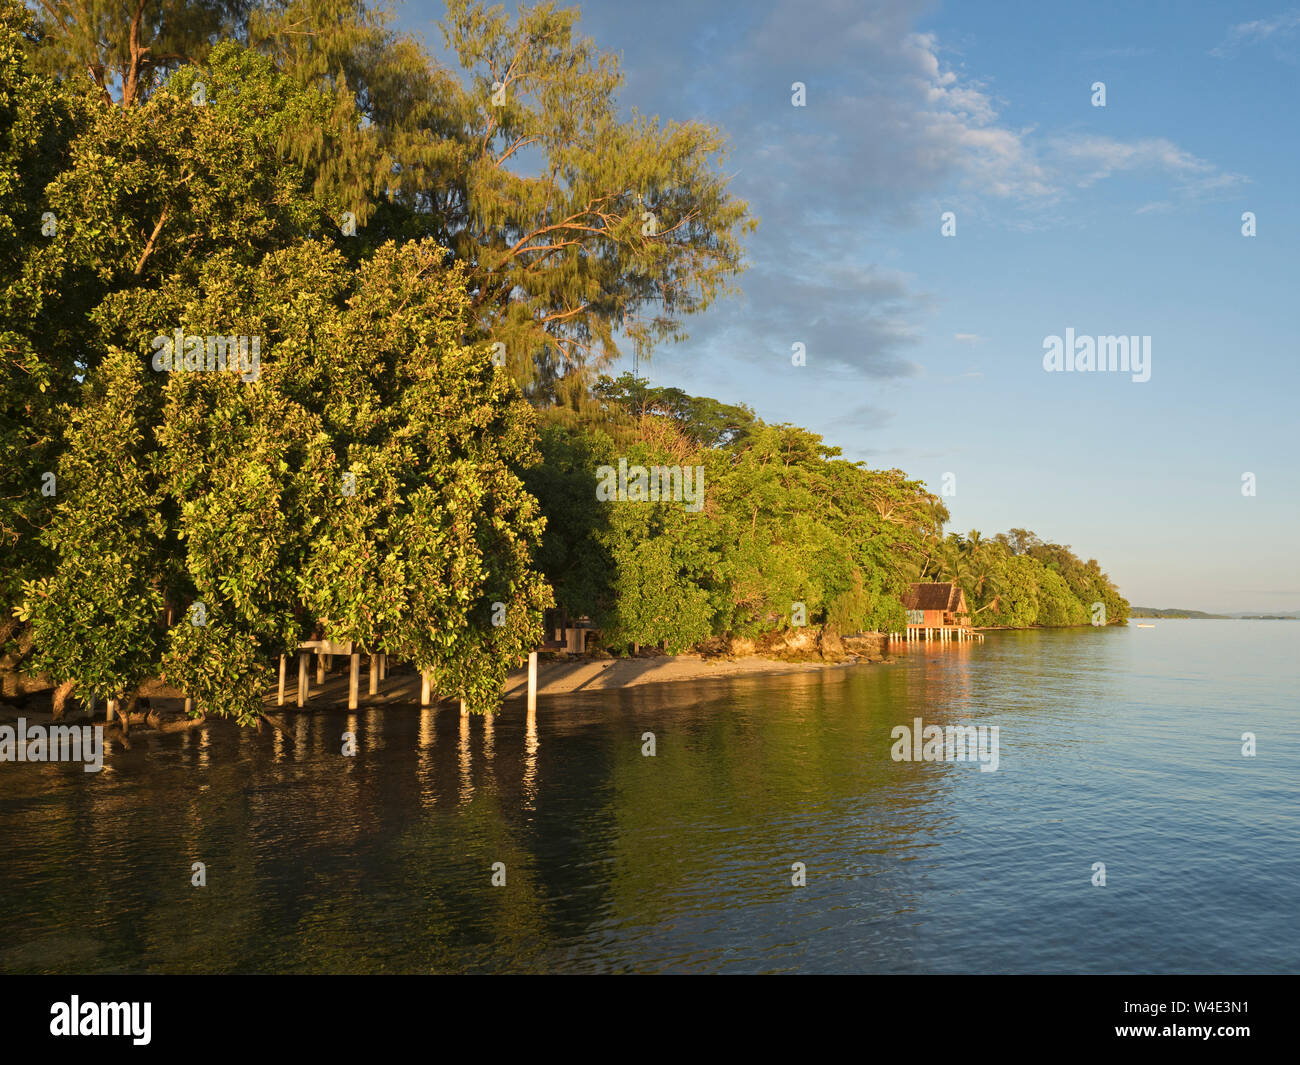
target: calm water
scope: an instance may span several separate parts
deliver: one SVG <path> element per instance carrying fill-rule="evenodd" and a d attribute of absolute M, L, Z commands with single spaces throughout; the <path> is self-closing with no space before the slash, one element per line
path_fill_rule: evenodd
<path fill-rule="evenodd" d="M 0 972 L 859 971 L 910 972 L 1271 972 L 1300 970 L 1300 715 L 1297 711 L 1299 622 L 1170 621 L 1151 629 L 992 633 L 984 644 L 912 653 L 895 665 L 542 699 L 533 729 L 517 702 L 487 725 L 447 709 L 293 715 L 298 741 L 216 728 L 154 739 L 147 749 L 113 753 L 99 776 L 65 765 L 0 764 Z M 892 762 L 890 729 L 920 716 L 928 723 L 999 725 L 1000 769 L 986 774 L 973 764 Z M 341 733 L 356 731 L 361 753 L 342 758 Z M 207 863 L 208 887 L 191 887 L 192 862 Z M 791 887 L 791 863 L 806 863 L 807 887 Z M 1258 756 L 1242 757 L 1241 733 L 1257 734 Z M 492 863 L 506 863 L 506 886 L 491 886 Z M 657 756 L 641 755 L 644 732 L 656 733 Z M 1096 861 L 1106 863 L 1107 886 L 1091 886 Z"/>

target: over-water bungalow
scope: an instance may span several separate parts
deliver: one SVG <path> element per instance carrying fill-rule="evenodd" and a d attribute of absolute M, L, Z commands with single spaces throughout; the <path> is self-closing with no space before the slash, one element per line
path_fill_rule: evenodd
<path fill-rule="evenodd" d="M 912 583 L 909 593 L 904 594 L 902 601 L 907 613 L 906 640 L 932 640 L 944 641 L 982 638 L 982 634 L 974 633 L 963 589 L 956 582 L 926 583 Z"/>

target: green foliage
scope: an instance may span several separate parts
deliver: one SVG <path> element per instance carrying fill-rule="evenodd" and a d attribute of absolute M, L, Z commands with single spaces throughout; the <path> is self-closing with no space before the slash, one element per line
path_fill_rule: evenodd
<path fill-rule="evenodd" d="M 662 123 L 635 113 L 620 120 L 615 94 L 622 80 L 616 58 L 576 34 L 577 10 L 522 6 L 513 25 L 502 11 L 464 0 L 449 0 L 443 35 L 465 71 L 465 82 L 456 79 L 447 109 L 459 119 L 450 191 L 439 198 L 440 222 L 459 258 L 471 264 L 476 310 L 487 334 L 506 345 L 511 366 L 524 383 L 542 387 L 570 370 L 603 365 L 619 353 L 616 330 L 643 353 L 662 340 L 684 337 L 684 317 L 703 310 L 730 288 L 728 278 L 742 268 L 741 236 L 755 228 L 744 204 L 730 196 L 720 166 L 726 148 L 719 130 L 701 123 Z"/>
<path fill-rule="evenodd" d="M 979 533 L 942 535 L 948 515 L 942 501 L 899 470 L 878 471 L 845 460 L 818 435 L 791 425 L 766 425 L 748 411 L 627 376 L 597 381 L 592 406 L 548 410 L 544 469 L 530 472 L 528 482 L 555 523 L 540 562 L 549 579 L 572 588 L 575 574 L 582 573 L 582 593 L 567 600 L 571 610 L 597 617 L 609 646 L 668 641 L 677 648 L 713 635 L 755 635 L 790 626 L 793 603 L 804 603 L 810 624 L 827 623 L 842 631 L 901 631 L 907 622 L 901 599 L 913 580 L 958 580 L 977 624 L 1023 627 L 1088 624 L 1095 602 L 1104 604 L 1108 624 L 1124 624 L 1129 607 L 1093 559 L 1084 564 L 1065 546 L 1048 544 L 1021 528 L 988 540 Z M 706 486 L 703 523 L 677 502 L 594 501 L 596 467 L 616 464 L 621 457 L 630 465 L 702 465 Z"/>
<path fill-rule="evenodd" d="M 669 653 L 681 652 L 712 634 L 715 613 L 718 559 L 717 529 L 708 512 L 689 512 L 681 501 L 634 502 L 612 501 L 604 504 L 608 521 L 596 539 L 613 562 L 608 607 L 599 617 L 605 643 L 611 646 L 664 643 Z M 682 438 L 671 432 L 646 434 L 648 439 L 631 447 L 624 456 L 630 466 L 670 465 L 687 466 L 697 457 Z"/>
<path fill-rule="evenodd" d="M 140 101 L 169 72 L 186 63 L 202 63 L 214 41 L 238 33 L 247 16 L 250 0 L 153 0 L 147 5 L 140 0 L 39 0 L 35 5 L 34 57 L 39 70 L 49 74 L 85 78 L 87 73 L 104 102 L 111 102 L 114 92 L 125 107 Z"/>
<path fill-rule="evenodd" d="M 709 398 L 691 396 L 677 388 L 651 387 L 647 381 L 624 372 L 616 381 L 602 375 L 593 387 L 593 395 L 606 414 L 635 430 L 640 418 L 651 415 L 670 419 L 683 433 L 702 447 L 716 448 L 738 442 L 756 421 L 753 411 L 744 406 L 727 405 Z"/>
<path fill-rule="evenodd" d="M 855 569 L 850 588 L 836 596 L 827 608 L 827 623 L 841 633 L 851 633 L 861 631 L 868 627 L 871 610 L 871 599 L 863 584 L 861 572 Z"/>
<path fill-rule="evenodd" d="M 609 507 L 596 498 L 596 469 L 615 461 L 613 441 L 599 429 L 568 428 L 552 423 L 542 427 L 539 443 L 540 461 L 524 472 L 526 489 L 539 500 L 546 525 L 536 562 L 554 590 L 556 604 L 573 617 L 598 617 L 608 608 L 614 563 L 605 545 L 609 534 Z"/>
<path fill-rule="evenodd" d="M 619 60 L 577 33 L 578 12 L 547 3 L 520 7 L 514 19 L 471 0 L 448 0 L 442 32 L 460 70 L 441 68 L 412 36 L 394 31 L 386 9 L 351 0 L 159 0 L 136 33 L 145 51 L 131 45 L 135 5 L 73 0 L 68 6 L 43 2 L 42 31 L 34 52 L 42 66 L 73 80 L 91 70 L 105 99 L 117 91 L 124 109 L 140 105 L 162 90 L 159 74 L 183 65 L 215 66 L 223 35 L 269 57 L 296 84 L 317 90 L 327 107 L 313 122 L 288 122 L 276 144 L 312 176 L 315 195 L 363 224 L 347 250 L 362 257 L 388 241 L 428 237 L 450 247 L 469 270 L 473 317 L 481 337 L 504 344 L 513 376 L 539 396 L 577 398 L 587 382 L 587 372 L 617 357 L 621 337 L 645 354 L 661 341 L 685 337 L 685 321 L 731 290 L 731 279 L 744 268 L 742 239 L 757 225 L 746 205 L 728 193 L 724 138 L 712 125 L 619 114 Z"/>
<path fill-rule="evenodd" d="M 25 613 L 31 624 L 34 649 L 33 666 L 59 679 L 76 681 L 76 692 L 83 697 L 97 691 L 109 697 L 125 697 L 153 672 L 162 641 L 158 622 L 164 603 L 159 576 L 166 532 L 159 510 L 157 492 L 149 476 L 141 423 L 147 386 L 137 361 L 127 352 L 113 351 L 88 384 L 82 407 L 69 413 L 67 448 L 59 464 L 59 503 L 42 539 L 57 560 L 51 575 L 25 583 Z"/>
<path fill-rule="evenodd" d="M 1038 612 L 1035 623 L 1040 626 L 1055 627 L 1087 624 L 1088 615 L 1084 605 L 1072 595 L 1066 581 L 1055 571 L 1041 564 L 1037 575 L 1038 591 Z"/>
<path fill-rule="evenodd" d="M 1097 602 L 1103 605 L 1106 624 L 1126 624 L 1130 607 L 1095 560 L 1080 561 L 1067 546 L 1047 543 L 1028 530 L 1014 529 L 988 540 L 975 530 L 964 536 L 950 534 L 940 542 L 936 536 L 927 554 L 929 575 L 920 579 L 957 580 L 963 587 L 976 624 L 994 624 L 1012 627 L 1090 625 Z"/>
<path fill-rule="evenodd" d="M 541 566 L 551 581 L 569 580 L 568 559 L 600 559 L 587 570 L 589 583 L 604 575 L 604 587 L 584 586 L 583 607 L 593 603 L 607 646 L 666 643 L 677 650 L 714 635 L 752 635 L 791 625 L 793 604 L 804 603 L 811 623 L 829 621 L 845 631 L 898 628 L 905 618 L 900 598 L 922 551 L 934 497 L 899 471 L 874 471 L 844 460 L 817 435 L 790 425 L 766 426 L 748 411 L 627 377 L 599 382 L 596 405 L 575 418 L 554 418 L 543 447 L 548 456 L 563 456 L 562 470 L 529 475 L 546 515 L 561 517 L 563 551 L 544 549 Z M 595 501 L 595 467 L 616 464 L 621 457 L 631 466 L 702 466 L 705 484 L 703 511 L 694 514 L 680 502 Z"/>
<path fill-rule="evenodd" d="M 25 323 L 31 359 L 55 396 L 67 398 L 54 518 L 39 543 L 50 559 L 24 577 L 25 605 L 44 669 L 86 691 L 123 695 L 156 672 L 194 697 L 199 709 L 247 722 L 258 713 L 276 654 L 317 632 L 437 670 L 440 690 L 479 712 L 495 705 L 508 664 L 535 646 L 550 593 L 530 563 L 545 524 L 518 471 L 536 461 L 534 414 L 486 344 L 464 341 L 473 322 L 466 270 L 432 240 L 388 242 L 349 258 L 331 220 L 339 205 L 320 198 L 320 176 L 283 144 L 302 128 L 335 119 L 338 101 L 281 73 L 268 59 L 228 43 L 212 48 L 206 69 L 183 68 L 132 108 L 91 106 L 80 129 L 70 121 L 60 166 L 40 195 L 59 218 L 59 240 L 18 244 L 24 258 L 5 291 L 41 293 L 46 304 Z M 219 339 L 243 337 L 244 360 L 256 349 L 261 363 L 185 372 L 157 373 L 156 349 L 178 331 L 214 353 Z M 207 102 L 196 107 L 189 90 L 202 78 Z"/>
<path fill-rule="evenodd" d="M 1026 556 L 1009 555 L 1004 557 L 999 571 L 998 596 L 992 604 L 993 610 L 988 622 L 1013 627 L 1029 627 L 1035 624 L 1039 611 L 1037 574 L 1041 567 L 1035 560 Z"/>
<path fill-rule="evenodd" d="M 71 142 L 88 121 L 91 109 L 84 99 L 31 70 L 24 40 L 33 32 L 29 15 L 19 0 L 0 0 L 0 452 L 5 458 L 0 467 L 0 629 L 8 630 L 5 620 L 21 596 L 21 585 L 47 572 L 53 560 L 37 533 L 50 523 L 57 495 L 42 494 L 45 473 L 55 471 L 64 428 L 61 407 L 76 395 L 80 384 L 70 375 L 57 372 L 59 362 L 69 363 L 80 342 L 74 320 L 52 318 L 47 309 L 53 292 L 34 277 L 29 265 L 58 235 L 59 218 L 49 215 L 42 191 L 67 165 Z"/>

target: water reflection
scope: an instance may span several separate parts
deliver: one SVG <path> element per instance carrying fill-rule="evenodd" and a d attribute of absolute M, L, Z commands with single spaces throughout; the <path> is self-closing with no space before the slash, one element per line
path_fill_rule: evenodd
<path fill-rule="evenodd" d="M 113 751 L 110 775 L 57 765 L 0 765 L 0 894 L 7 916 L 0 971 L 854 971 L 1168 969 L 1294 968 L 1295 810 L 1277 804 L 1277 787 L 1297 785 L 1293 762 L 1244 773 L 1234 735 L 1267 727 L 1280 751 L 1300 740 L 1284 684 L 1263 685 L 1271 660 L 1252 650 L 1252 706 L 1239 707 L 1237 677 L 1198 678 L 1194 702 L 1171 678 L 1207 649 L 1148 641 L 1135 659 L 1129 633 L 995 634 L 984 645 L 955 645 L 881 666 L 545 698 L 534 715 L 516 701 L 488 720 L 462 716 L 455 705 L 277 713 L 289 732 L 238 733 L 218 723 Z M 969 764 L 892 762 L 890 729 L 920 716 L 927 724 L 984 723 L 1002 727 L 1001 767 L 988 775 Z M 1098 853 L 1125 872 L 1118 891 L 1092 895 L 1087 870 Z M 1187 886 L 1188 839 L 1212 876 Z M 192 862 L 207 863 L 208 887 L 191 887 Z M 1226 894 L 1251 898 L 1249 920 L 1238 915 Z M 805 863 L 808 886 L 791 886 L 792 863 Z M 357 756 L 342 755 L 343 732 L 357 734 Z M 508 870 L 504 888 L 490 885 L 495 862 Z M 644 732 L 656 734 L 655 756 L 642 754 Z M 1286 663 L 1294 648 L 1278 645 L 1276 663 Z"/>

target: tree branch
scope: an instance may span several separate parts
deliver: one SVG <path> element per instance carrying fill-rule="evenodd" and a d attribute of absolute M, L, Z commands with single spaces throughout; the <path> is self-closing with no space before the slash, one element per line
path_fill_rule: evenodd
<path fill-rule="evenodd" d="M 153 250 L 157 238 L 167 217 L 167 209 L 165 207 L 132 273 L 137 276 L 141 274 L 146 260 Z"/>

